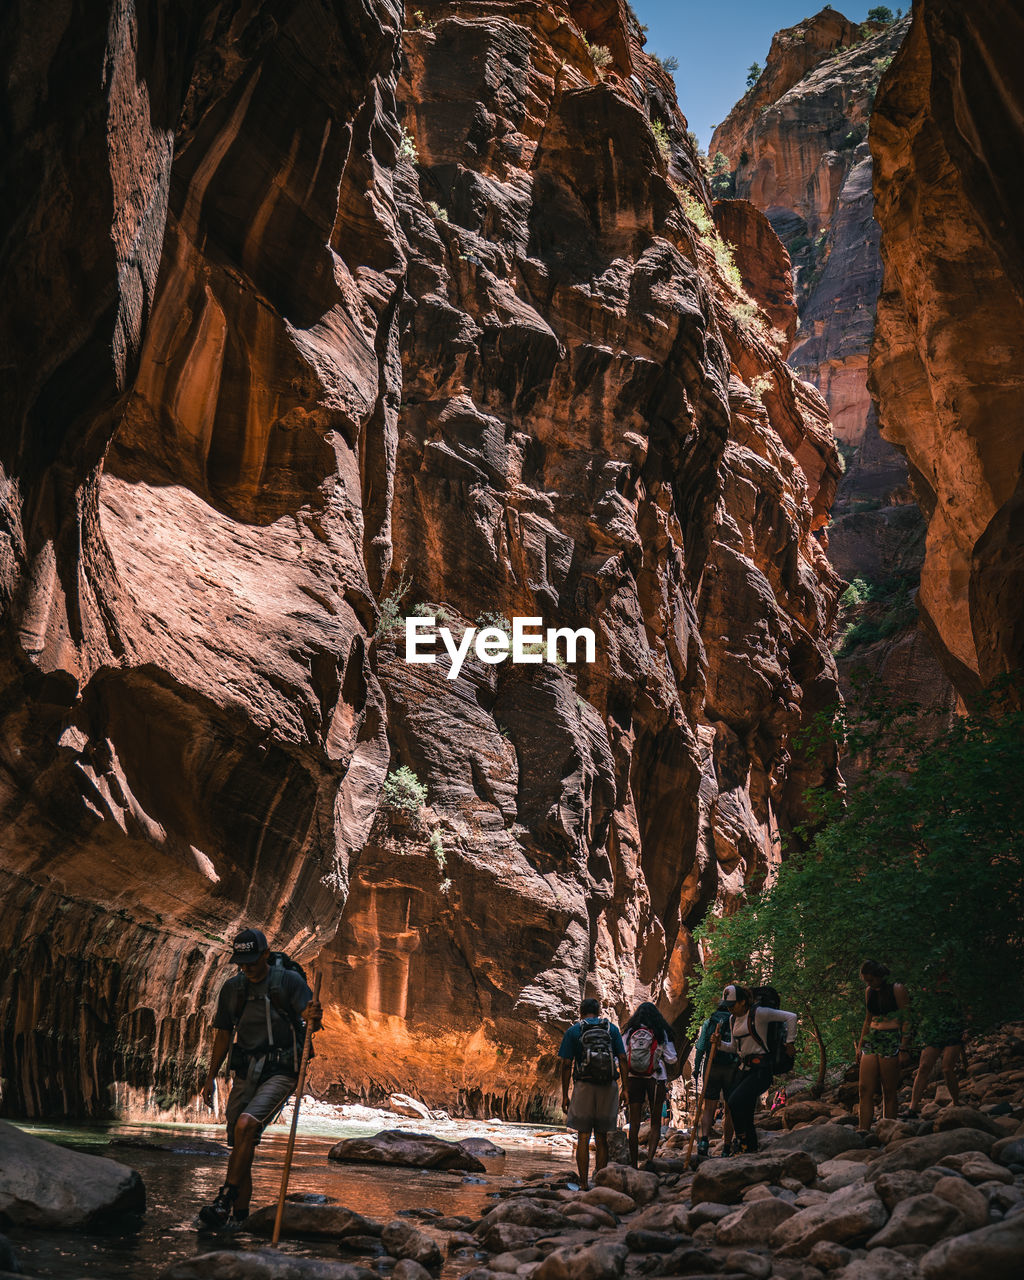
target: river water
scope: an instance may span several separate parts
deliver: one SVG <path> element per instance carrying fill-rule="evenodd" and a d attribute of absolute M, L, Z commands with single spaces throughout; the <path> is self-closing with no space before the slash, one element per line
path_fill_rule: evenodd
<path fill-rule="evenodd" d="M 173 1261 L 224 1247 L 253 1248 L 269 1242 L 244 1235 L 229 1243 L 197 1234 L 195 1216 L 199 1207 L 213 1198 L 223 1180 L 227 1154 L 188 1148 L 223 1140 L 223 1126 L 114 1125 L 103 1128 L 58 1127 L 25 1123 L 26 1132 L 93 1154 L 108 1156 L 138 1170 L 146 1186 L 147 1210 L 137 1229 L 127 1234 L 68 1233 L 10 1228 L 5 1232 L 17 1251 L 25 1276 L 60 1280 L 153 1280 Z M 326 1159 L 332 1142 L 389 1128 L 439 1132 L 437 1126 L 389 1117 L 387 1123 L 350 1123 L 315 1120 L 299 1128 L 288 1191 L 318 1193 L 362 1214 L 387 1221 L 406 1209 L 428 1209 L 477 1217 L 488 1207 L 488 1195 L 533 1173 L 568 1173 L 573 1165 L 572 1150 L 559 1130 L 496 1124 L 445 1126 L 443 1136 L 451 1140 L 472 1136 L 486 1137 L 506 1149 L 506 1156 L 485 1159 L 486 1173 L 481 1174 L 342 1164 Z M 277 1201 L 288 1130 L 279 1123 L 265 1133 L 254 1166 L 253 1209 Z M 282 1252 L 373 1265 L 324 1242 L 281 1241 Z M 445 1262 L 446 1277 L 475 1265 L 472 1259 Z M 409 1221 L 429 1231 L 429 1219 Z"/>

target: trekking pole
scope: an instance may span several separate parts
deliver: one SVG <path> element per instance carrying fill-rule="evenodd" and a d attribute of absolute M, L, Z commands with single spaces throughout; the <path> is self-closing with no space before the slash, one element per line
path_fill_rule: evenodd
<path fill-rule="evenodd" d="M 710 1051 L 704 1072 L 702 1084 L 698 1096 L 694 1118 L 686 1154 L 685 1165 L 689 1165 L 705 1098 L 708 1079 L 720 1039 L 720 1030 L 716 1028 L 711 1038 Z"/>
<path fill-rule="evenodd" d="M 299 1110 L 311 1045 L 312 1031 L 311 1023 L 306 1023 L 305 1034 L 290 1131 L 286 1152 L 279 1197 L 271 1243 L 272 1247 L 277 1245 L 281 1230 L 288 1183 L 296 1136 Z M 314 982 L 313 1001 L 319 1003 L 322 974 L 317 972 Z"/>

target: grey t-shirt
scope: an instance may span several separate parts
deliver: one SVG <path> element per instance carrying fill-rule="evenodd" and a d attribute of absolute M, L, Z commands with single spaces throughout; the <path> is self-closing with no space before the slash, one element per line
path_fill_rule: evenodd
<path fill-rule="evenodd" d="M 236 1032 L 236 1043 L 246 1052 L 255 1053 L 268 1047 L 267 1010 L 269 1006 L 274 1046 L 280 1048 L 291 1048 L 293 1044 L 293 1025 L 268 997 L 270 973 L 261 982 L 255 983 L 245 980 L 246 999 Z M 286 969 L 281 976 L 280 992 L 299 1020 L 312 998 L 312 993 L 299 973 Z M 223 985 L 219 994 L 216 1013 L 212 1024 L 215 1029 L 231 1031 L 237 1000 L 237 982 L 233 978 Z"/>

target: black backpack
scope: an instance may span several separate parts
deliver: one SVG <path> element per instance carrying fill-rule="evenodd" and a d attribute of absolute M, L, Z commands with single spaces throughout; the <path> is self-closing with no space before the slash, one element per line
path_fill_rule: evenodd
<path fill-rule="evenodd" d="M 605 1018 L 595 1022 L 580 1021 L 581 1031 L 574 1062 L 573 1079 L 577 1081 L 606 1085 L 615 1081 L 616 1067 L 609 1022 Z"/>
<path fill-rule="evenodd" d="M 781 1009 L 781 999 L 777 990 L 769 985 L 753 988 L 748 1021 L 750 1032 L 760 1045 L 771 1068 L 773 1077 L 791 1072 L 794 1061 L 785 1048 L 785 1026 L 780 1023 L 769 1023 L 765 1040 L 756 1028 L 756 1012 L 757 1008 Z"/>
<path fill-rule="evenodd" d="M 287 1049 L 278 1045 L 278 1056 L 282 1064 L 289 1055 L 294 1062 L 295 1070 L 298 1071 L 298 1058 L 305 1039 L 305 1023 L 296 1016 L 290 1003 L 284 995 L 282 978 L 285 971 L 296 972 L 308 984 L 303 967 L 283 952 L 270 951 L 267 956 L 269 966 L 267 996 L 271 1004 L 288 1022 L 292 1029 L 292 1045 Z M 229 1055 L 228 1062 L 229 1069 L 238 1069 L 240 1060 L 235 1056 L 234 1035 L 248 999 L 247 979 L 244 973 L 240 972 L 228 981 L 231 985 L 231 1013 L 233 1025 L 232 1040 L 232 1051 Z M 309 1057 L 314 1057 L 311 1043 Z"/>

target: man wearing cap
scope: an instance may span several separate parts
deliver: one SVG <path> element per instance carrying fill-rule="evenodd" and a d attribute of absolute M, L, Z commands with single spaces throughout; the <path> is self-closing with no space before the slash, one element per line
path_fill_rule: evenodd
<path fill-rule="evenodd" d="M 245 929 L 234 940 L 231 962 L 242 971 L 222 984 L 212 1025 L 216 1032 L 208 1074 L 201 1095 L 208 1106 L 212 1106 L 215 1077 L 230 1050 L 233 1081 L 226 1107 L 227 1139 L 231 1151 L 225 1182 L 214 1201 L 200 1210 L 199 1218 L 207 1227 L 224 1228 L 232 1218 L 236 1223 L 248 1216 L 252 1190 L 251 1170 L 257 1144 L 265 1127 L 277 1116 L 296 1087 L 306 1021 L 317 1031 L 323 1013 L 299 971 L 276 964 L 271 968 L 266 937 L 257 929 Z"/>
<path fill-rule="evenodd" d="M 728 1037 L 732 1012 L 736 997 L 735 986 L 730 984 L 723 991 L 721 1000 L 717 1008 L 703 1024 L 695 1044 L 694 1077 L 699 1079 L 704 1068 L 706 1079 L 704 1090 L 704 1104 L 700 1120 L 701 1132 L 697 1144 L 697 1152 L 700 1157 L 708 1157 L 717 1103 L 721 1099 L 724 1109 L 723 1132 L 723 1156 L 730 1156 L 733 1131 L 732 1119 L 726 1100 L 736 1082 L 739 1061 L 735 1054 L 717 1051 L 712 1059 L 710 1052 L 713 1037 L 717 1030 L 719 1040 Z"/>

